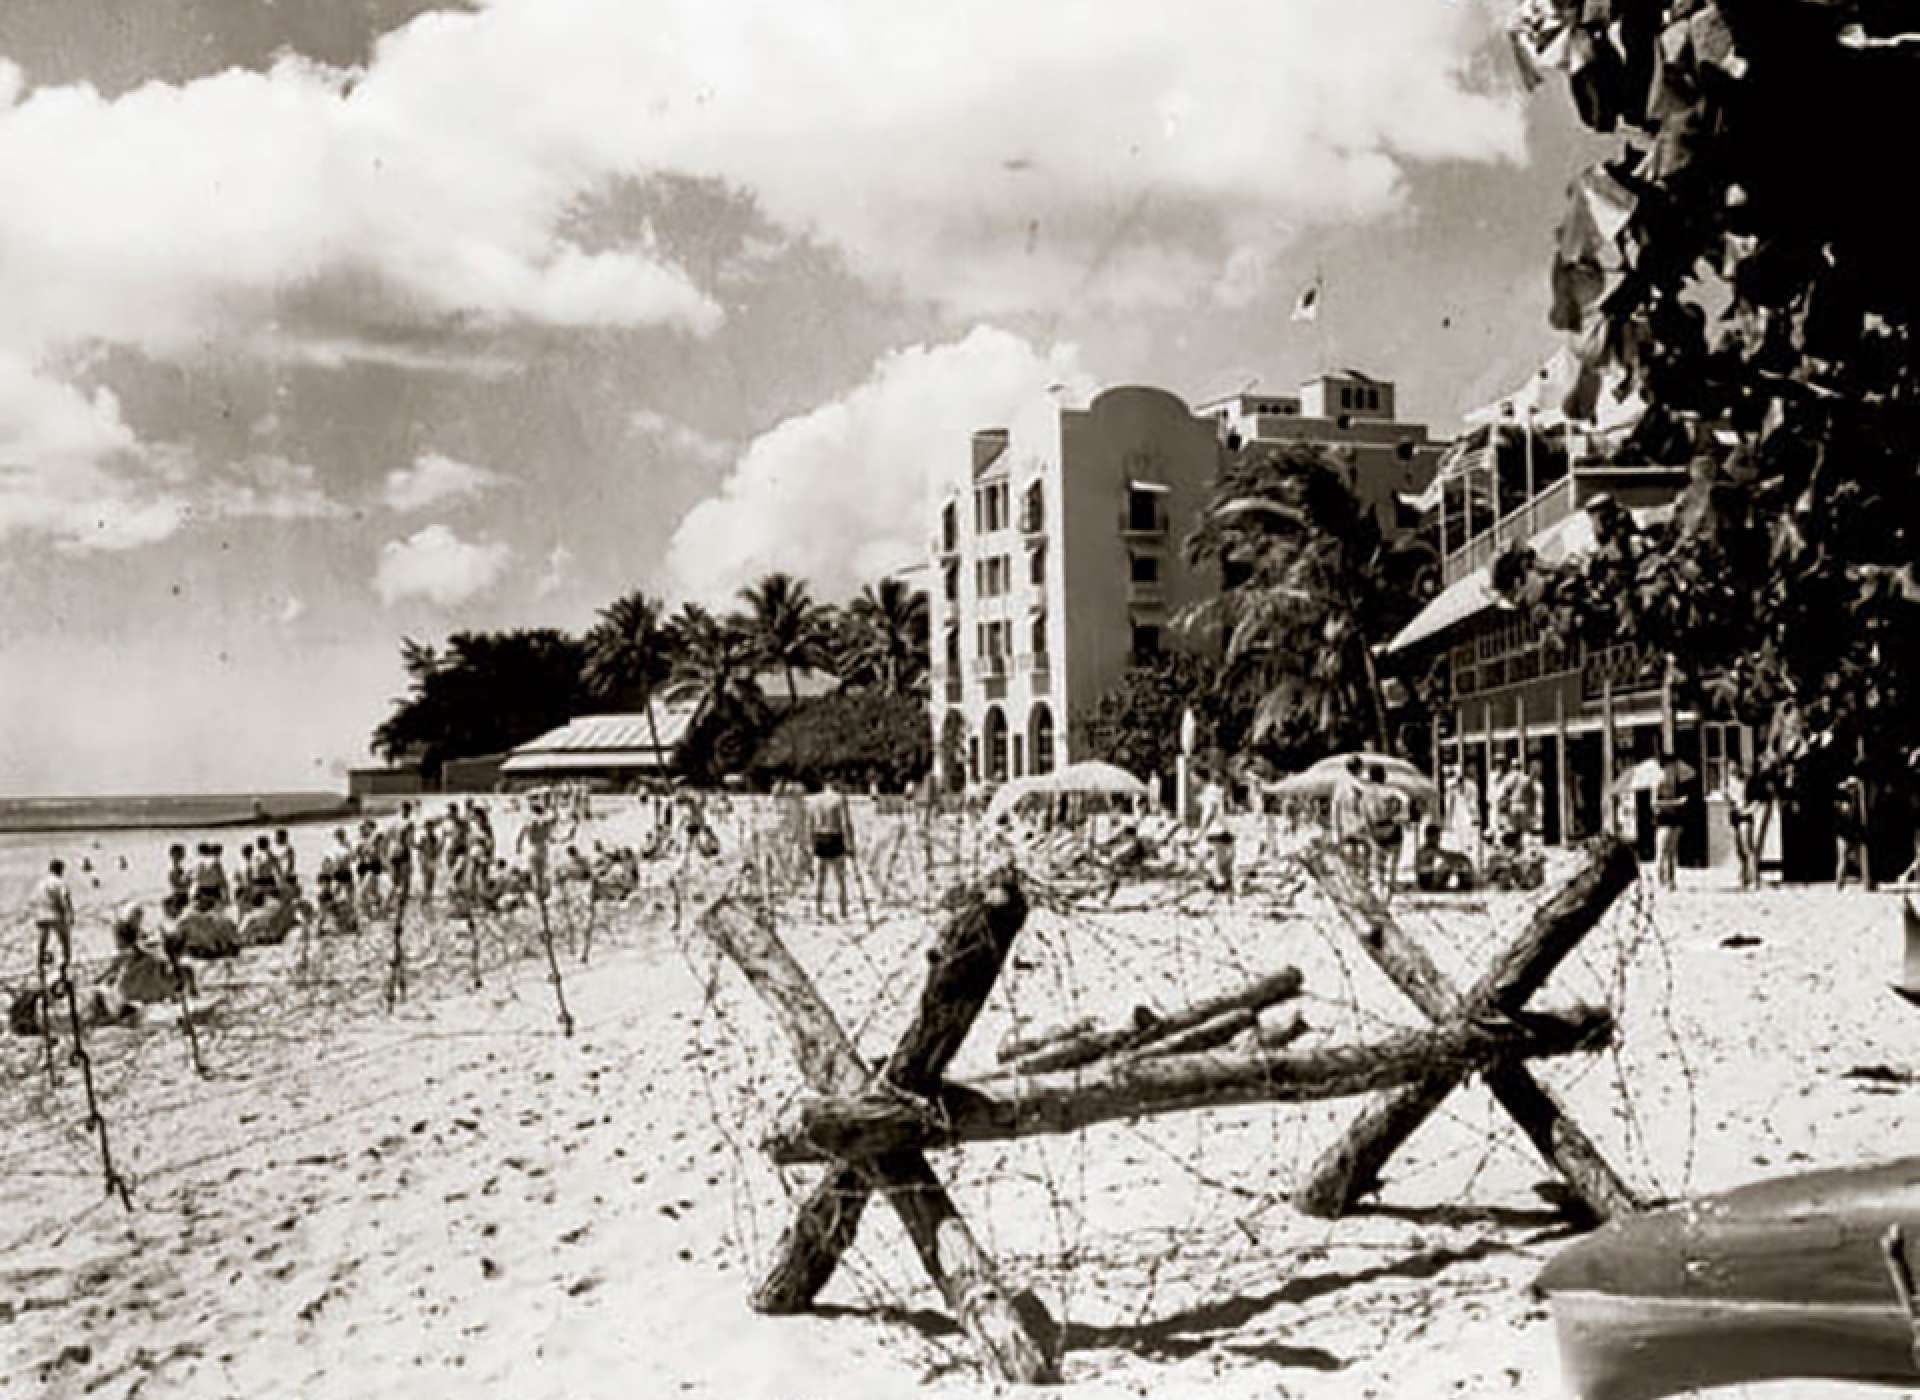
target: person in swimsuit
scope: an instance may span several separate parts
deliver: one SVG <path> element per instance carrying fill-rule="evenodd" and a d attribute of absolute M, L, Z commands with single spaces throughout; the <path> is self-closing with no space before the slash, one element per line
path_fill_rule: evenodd
<path fill-rule="evenodd" d="M 846 801 L 829 779 L 820 785 L 806 798 L 803 807 L 815 871 L 815 910 L 817 918 L 824 916 L 824 899 L 827 874 L 830 869 L 836 880 L 840 918 L 848 917 L 846 862 L 853 855 L 852 827 Z"/>
<path fill-rule="evenodd" d="M 184 913 L 191 903 L 193 888 L 193 874 L 185 862 L 186 851 L 184 845 L 176 843 L 170 846 L 167 876 L 168 893 L 163 904 L 163 913 L 169 918 L 177 918 Z"/>

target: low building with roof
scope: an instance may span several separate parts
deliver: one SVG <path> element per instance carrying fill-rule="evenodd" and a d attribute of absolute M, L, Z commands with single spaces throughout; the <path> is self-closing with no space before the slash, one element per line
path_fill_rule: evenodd
<path fill-rule="evenodd" d="M 664 777 L 672 771 L 676 752 L 698 718 L 699 702 L 683 696 L 654 702 L 650 721 L 647 710 L 580 716 L 513 749 L 499 765 L 500 776 L 512 787 L 521 788 L 562 781 L 583 781 L 621 789 L 641 780 Z"/>

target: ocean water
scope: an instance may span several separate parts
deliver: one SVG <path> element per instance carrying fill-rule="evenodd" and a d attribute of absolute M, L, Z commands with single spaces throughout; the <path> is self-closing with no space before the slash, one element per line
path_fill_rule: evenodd
<path fill-rule="evenodd" d="M 260 809 L 272 820 L 293 819 L 342 808 L 347 800 L 338 793 L 305 792 L 10 798 L 0 797 L 0 832 L 34 832 L 155 828 L 169 829 L 219 826 L 249 820 Z"/>

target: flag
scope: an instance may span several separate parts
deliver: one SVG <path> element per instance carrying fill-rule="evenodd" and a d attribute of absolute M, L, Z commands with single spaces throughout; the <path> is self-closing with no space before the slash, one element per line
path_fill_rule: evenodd
<path fill-rule="evenodd" d="M 1321 280 L 1316 276 L 1315 280 L 1302 289 L 1297 298 L 1291 313 L 1290 319 L 1295 322 L 1304 321 L 1311 322 L 1317 320 L 1321 296 Z"/>

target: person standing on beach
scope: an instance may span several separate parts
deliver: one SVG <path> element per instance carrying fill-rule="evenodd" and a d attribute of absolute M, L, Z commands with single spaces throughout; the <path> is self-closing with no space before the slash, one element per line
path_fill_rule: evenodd
<path fill-rule="evenodd" d="M 291 843 L 289 831 L 284 827 L 276 829 L 272 851 L 277 881 L 282 891 L 289 897 L 296 896 L 298 888 L 295 850 Z"/>
<path fill-rule="evenodd" d="M 1834 800 L 1834 826 L 1836 842 L 1836 889 L 1845 889 L 1850 869 L 1857 867 L 1861 884 L 1869 893 L 1875 889 L 1868 848 L 1869 808 L 1866 786 L 1858 772 L 1850 773 L 1836 786 Z"/>
<path fill-rule="evenodd" d="M 1668 890 L 1677 889 L 1677 855 L 1687 802 L 1679 760 L 1670 752 L 1661 754 L 1659 777 L 1654 790 L 1652 802 L 1657 834 L 1657 867 L 1659 883 Z"/>
<path fill-rule="evenodd" d="M 193 874 L 193 909 L 200 913 L 211 913 L 225 908 L 231 900 L 230 886 L 224 867 L 219 857 L 219 847 L 212 843 L 203 843 L 198 848 L 199 858 Z"/>
<path fill-rule="evenodd" d="M 36 966 L 44 970 L 48 965 L 49 945 L 56 937 L 59 941 L 61 966 L 71 963 L 72 951 L 72 934 L 75 918 L 71 892 L 65 880 L 65 863 L 57 858 L 49 862 L 47 875 L 39 882 L 34 899 L 34 915 L 38 936 Z"/>
<path fill-rule="evenodd" d="M 1329 800 L 1329 816 L 1335 842 L 1347 862 L 1364 881 L 1370 875 L 1371 845 L 1366 828 L 1364 765 L 1359 755 L 1352 755 L 1346 760 L 1343 773 L 1336 781 Z"/>
<path fill-rule="evenodd" d="M 1361 799 L 1369 848 L 1368 880 L 1384 900 L 1390 900 L 1396 879 L 1405 830 L 1405 806 L 1400 795 L 1386 782 L 1386 767 L 1378 762 L 1368 766 Z"/>
<path fill-rule="evenodd" d="M 403 905 L 411 896 L 415 833 L 411 802 L 402 802 L 396 821 L 385 834 L 384 849 L 385 864 L 389 873 L 392 898 L 396 906 Z"/>
<path fill-rule="evenodd" d="M 432 906 L 439 864 L 441 842 L 438 818 L 428 818 L 421 824 L 416 845 L 423 906 Z"/>
<path fill-rule="evenodd" d="M 527 849 L 533 889 L 536 898 L 544 904 L 549 892 L 548 875 L 551 845 L 555 839 L 558 817 L 550 811 L 544 798 L 536 793 L 530 800 L 530 816 L 520 831 L 515 846 L 516 856 L 523 847 Z"/>
<path fill-rule="evenodd" d="M 827 874 L 830 868 L 836 879 L 840 919 L 849 917 L 845 863 L 853 854 L 852 826 L 846 801 L 829 779 L 815 784 L 813 792 L 804 800 L 803 808 L 815 870 L 815 917 L 824 916 L 824 899 Z"/>

